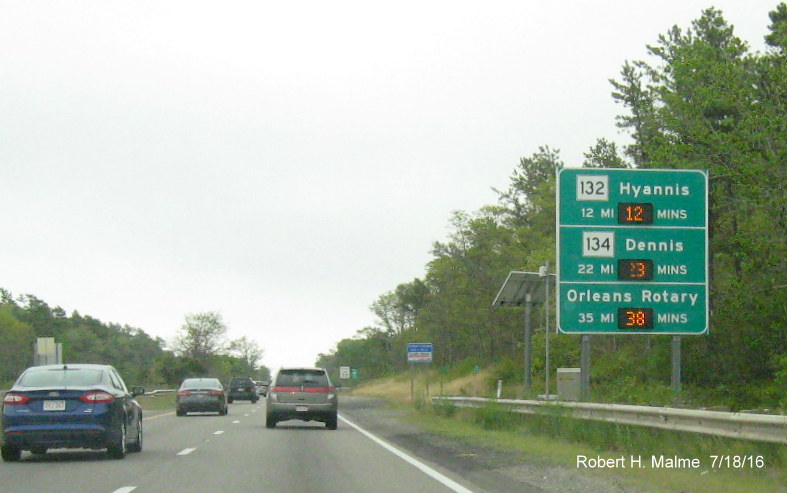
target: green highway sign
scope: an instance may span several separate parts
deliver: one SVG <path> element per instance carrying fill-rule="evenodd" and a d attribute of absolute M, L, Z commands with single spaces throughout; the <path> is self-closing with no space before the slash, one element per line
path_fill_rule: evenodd
<path fill-rule="evenodd" d="M 706 333 L 708 329 L 707 208 L 707 173 L 697 170 L 649 170 L 582 168 L 564 168 L 558 172 L 557 199 L 557 240 L 558 330 L 563 333 L 586 334 L 662 334 L 685 335 Z"/>

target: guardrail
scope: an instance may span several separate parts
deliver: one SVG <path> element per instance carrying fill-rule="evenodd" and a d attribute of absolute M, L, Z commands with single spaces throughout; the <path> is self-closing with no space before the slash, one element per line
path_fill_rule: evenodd
<path fill-rule="evenodd" d="M 149 392 L 145 392 L 144 395 L 149 396 L 155 396 L 161 394 L 174 392 L 177 390 L 173 389 L 158 389 Z"/>
<path fill-rule="evenodd" d="M 494 403 L 512 412 L 527 414 L 546 414 L 552 412 L 564 413 L 568 417 L 658 428 L 678 431 L 699 433 L 741 439 L 787 444 L 787 415 L 762 415 L 674 408 L 561 401 L 550 402 L 530 400 L 493 399 L 473 397 L 433 397 L 432 402 L 448 402 L 458 407 L 481 407 Z"/>

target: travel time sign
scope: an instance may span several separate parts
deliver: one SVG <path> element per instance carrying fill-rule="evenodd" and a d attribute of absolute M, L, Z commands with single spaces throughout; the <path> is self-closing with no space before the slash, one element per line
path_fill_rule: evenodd
<path fill-rule="evenodd" d="M 647 170 L 587 168 L 563 168 L 557 174 L 557 242 L 558 330 L 563 333 L 596 334 L 702 334 L 708 331 L 707 212 L 707 173 L 697 170 Z"/>

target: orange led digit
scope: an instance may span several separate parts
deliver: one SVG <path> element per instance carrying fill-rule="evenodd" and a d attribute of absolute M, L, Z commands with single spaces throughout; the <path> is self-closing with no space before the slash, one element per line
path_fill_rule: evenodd
<path fill-rule="evenodd" d="M 618 223 L 628 225 L 648 225 L 653 224 L 653 203 L 618 203 Z"/>
<path fill-rule="evenodd" d="M 618 329 L 625 330 L 635 330 L 639 329 L 648 330 L 653 329 L 653 308 L 620 308 L 617 310 L 618 320 Z"/>
<path fill-rule="evenodd" d="M 618 259 L 617 273 L 618 280 L 631 281 L 648 281 L 653 280 L 654 263 L 652 259 Z"/>

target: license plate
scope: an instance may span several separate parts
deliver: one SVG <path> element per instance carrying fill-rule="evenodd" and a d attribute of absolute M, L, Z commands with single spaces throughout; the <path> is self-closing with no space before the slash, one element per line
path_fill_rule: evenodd
<path fill-rule="evenodd" d="M 296 406 L 295 410 L 297 411 L 295 412 L 306 412 L 308 411 L 308 407 L 306 406 Z"/>
<path fill-rule="evenodd" d="M 65 400 L 44 400 L 43 403 L 43 411 L 64 411 L 66 408 L 66 404 Z"/>

